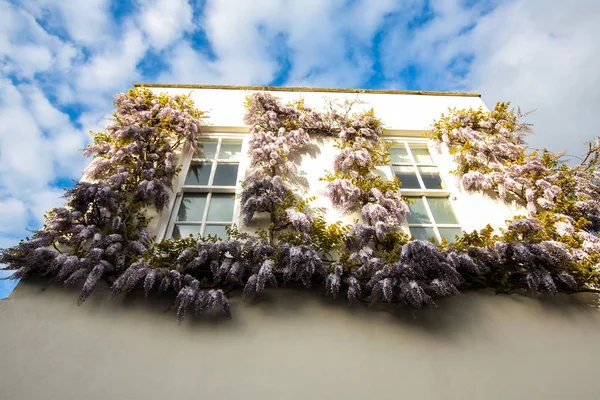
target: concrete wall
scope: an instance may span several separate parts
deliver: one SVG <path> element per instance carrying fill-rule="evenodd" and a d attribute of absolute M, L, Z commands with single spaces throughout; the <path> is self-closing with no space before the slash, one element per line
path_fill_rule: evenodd
<path fill-rule="evenodd" d="M 470 293 L 441 301 L 437 310 L 411 312 L 401 307 L 396 313 L 370 309 L 360 305 L 349 307 L 345 300 L 326 299 L 319 290 L 281 289 L 269 291 L 255 303 L 241 301 L 238 294 L 232 298 L 233 320 L 211 315 L 187 319 L 179 326 L 172 310 L 168 310 L 172 298 L 145 298 L 137 295 L 110 300 L 110 295 L 102 285 L 82 307 L 75 306 L 78 291 L 38 282 L 27 281 L 21 283 L 9 299 L 0 301 L 0 399 L 88 399 L 366 399 L 600 399 L 596 368 L 600 347 L 600 316 L 597 296 L 589 294 L 532 299 L 516 295 L 498 296 L 483 292 Z"/>

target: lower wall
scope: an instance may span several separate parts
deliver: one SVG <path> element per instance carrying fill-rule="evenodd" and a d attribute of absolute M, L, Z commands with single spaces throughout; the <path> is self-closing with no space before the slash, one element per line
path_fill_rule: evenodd
<path fill-rule="evenodd" d="M 440 302 L 439 309 L 413 312 L 403 309 L 394 314 L 357 305 L 350 308 L 344 300 L 329 300 L 321 294 L 294 289 L 271 290 L 255 303 L 242 302 L 237 295 L 232 301 L 233 319 L 229 320 L 213 315 L 187 319 L 179 326 L 167 299 L 146 299 L 136 295 L 110 300 L 110 295 L 104 287 L 94 293 L 82 307 L 76 307 L 77 291 L 39 282 L 22 282 L 9 299 L 0 301 L 0 399 L 277 399 L 400 399 L 404 398 L 451 399 L 501 399 L 600 398 L 596 367 L 600 350 L 600 314 L 597 295 L 587 294 L 532 299 L 516 295 L 498 296 L 484 292 L 470 293 Z"/>

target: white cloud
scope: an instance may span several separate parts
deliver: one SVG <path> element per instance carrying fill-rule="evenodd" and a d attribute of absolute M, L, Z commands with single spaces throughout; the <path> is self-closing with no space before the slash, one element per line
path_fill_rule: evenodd
<path fill-rule="evenodd" d="M 56 131 L 62 129 L 63 127 L 71 125 L 71 122 L 69 116 L 59 110 L 51 103 L 43 92 L 39 87 L 30 84 L 21 86 L 21 92 L 25 94 L 30 112 L 35 116 L 40 128 L 46 131 L 51 135 L 56 133 Z"/>
<path fill-rule="evenodd" d="M 67 43 L 45 31 L 27 11 L 20 9 L 5 1 L 0 1 L 0 67 L 5 75 L 13 74 L 17 77 L 31 79 L 38 73 L 54 70 L 62 71 L 68 69 L 72 61 L 79 55 L 74 45 Z"/>
<path fill-rule="evenodd" d="M 96 46 L 108 37 L 109 28 L 115 28 L 109 13 L 110 0 L 88 0 L 84 1 L 76 0 L 25 0 L 22 4 L 24 8 L 36 18 L 42 20 L 54 30 L 59 31 L 65 30 L 70 39 L 74 42 L 90 46 Z"/>
<path fill-rule="evenodd" d="M 170 71 L 161 75 L 167 81 L 179 81 L 202 82 L 213 76 L 212 82 L 218 81 L 233 84 L 268 84 L 281 72 L 283 58 L 287 59 L 290 65 L 286 83 L 292 85 L 356 86 L 362 84 L 371 73 L 374 61 L 371 57 L 371 45 L 375 34 L 387 15 L 406 6 L 390 0 L 374 2 L 364 0 L 355 2 L 307 0 L 302 2 L 259 0 L 252 2 L 240 2 L 232 0 L 207 1 L 203 14 L 197 24 L 204 29 L 215 58 L 211 60 L 188 45 L 180 45 L 169 59 Z M 197 79 L 186 79 L 189 75 Z"/>
<path fill-rule="evenodd" d="M 25 99 L 17 87 L 6 81 L 0 81 L 0 91 L 4 94 L 3 100 L 0 104 L 0 150 L 0 188 L 13 193 L 31 189 L 43 187 L 53 176 L 52 160 L 47 141 L 34 118 L 26 108 Z"/>
<path fill-rule="evenodd" d="M 525 110 L 538 109 L 527 120 L 534 124 L 535 135 L 527 140 L 532 147 L 546 147 L 553 151 L 569 149 L 570 153 L 582 155 L 582 143 L 595 137 L 599 133 L 593 128 L 599 103 L 600 79 L 600 55 L 596 38 L 600 36 L 600 3 L 594 0 L 577 0 L 573 2 L 550 2 L 539 0 L 514 0 L 501 3 L 494 1 L 469 5 L 457 0 L 431 2 L 433 18 L 422 26 L 410 32 L 402 23 L 387 35 L 384 62 L 388 79 L 395 79 L 401 70 L 411 65 L 416 66 L 418 86 L 424 89 L 440 90 L 451 89 L 479 91 L 487 105 L 492 108 L 497 101 L 509 101 Z"/>
<path fill-rule="evenodd" d="M 106 96 L 130 86 L 132 78 L 136 76 L 136 66 L 147 50 L 142 33 L 132 25 L 125 32 L 122 38 L 112 45 L 107 47 L 104 51 L 94 54 L 88 63 L 80 67 L 77 73 L 75 84 L 79 95 L 76 99 L 85 103 L 93 103 L 106 102 Z"/>
<path fill-rule="evenodd" d="M 21 230 L 27 226 L 27 209 L 23 202 L 14 198 L 7 198 L 9 199 L 0 200 L 0 233 L 13 232 L 17 230 Z"/>
<path fill-rule="evenodd" d="M 582 155 L 584 142 L 598 136 L 599 132 L 595 127 L 600 99 L 600 50 L 597 39 L 600 35 L 600 3 L 594 0 L 580 0 L 569 2 L 521 1 L 504 5 L 482 19 L 470 35 L 470 40 L 477 55 L 467 79 L 468 86 L 480 90 L 483 98 L 490 107 L 499 100 L 509 100 L 527 110 L 538 109 L 527 119 L 534 124 L 535 135 L 528 140 L 533 147 L 547 147 L 553 151 L 568 149 L 570 153 Z"/>
<path fill-rule="evenodd" d="M 201 82 L 224 83 L 223 79 L 213 64 L 208 57 L 193 49 L 191 44 L 187 41 L 182 41 L 165 55 L 169 60 L 169 70 L 161 73 L 158 78 L 159 82 L 175 83 L 178 82 Z"/>
<path fill-rule="evenodd" d="M 183 0 L 157 0 L 142 3 L 142 7 L 139 18 L 143 31 L 147 35 L 149 43 L 157 50 L 163 49 L 182 36 L 184 32 L 191 30 L 193 27 L 192 19 L 193 11 L 189 3 Z"/>
<path fill-rule="evenodd" d="M 64 194 L 64 190 L 57 188 L 49 188 L 37 192 L 35 197 L 33 197 L 28 205 L 28 209 L 31 213 L 31 217 L 38 226 L 43 222 L 43 216 L 46 211 L 56 207 L 63 206 L 65 201 L 62 197 Z"/>

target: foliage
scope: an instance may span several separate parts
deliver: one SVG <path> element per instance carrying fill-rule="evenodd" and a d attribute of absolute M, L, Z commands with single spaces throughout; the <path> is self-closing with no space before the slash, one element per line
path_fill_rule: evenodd
<path fill-rule="evenodd" d="M 187 142 L 194 151 L 196 147 L 196 137 L 203 122 L 203 113 L 194 108 L 192 100 L 185 96 L 154 95 L 149 89 L 137 88 L 116 96 L 112 123 L 103 132 L 93 133 L 93 143 L 83 152 L 94 157 L 84 173 L 84 179 L 65 194 L 66 206 L 47 212 L 44 226 L 29 239 L 23 240 L 15 247 L 3 250 L 0 254 L 0 262 L 15 270 L 15 278 L 34 273 L 47 275 L 68 285 L 84 281 L 79 302 L 83 302 L 102 278 L 116 278 L 113 291 L 130 290 L 144 279 L 146 288 L 152 287 L 151 282 L 161 282 L 162 289 L 172 286 L 179 289 L 181 279 L 176 277 L 170 266 L 165 269 L 164 262 L 151 265 L 145 260 L 148 252 L 155 252 L 152 235 L 145 229 L 149 221 L 146 212 L 151 207 L 160 213 L 167 204 L 173 180 L 177 173 L 175 155 Z M 200 309 L 209 303 L 224 304 L 224 297 L 214 291 L 200 302 Z M 165 250 L 166 245 L 158 243 L 158 250 Z M 189 280 L 190 287 L 196 286 Z"/>
<path fill-rule="evenodd" d="M 471 247 L 494 249 L 499 260 L 490 274 L 513 278 L 522 276 L 530 289 L 539 290 L 542 283 L 548 291 L 555 291 L 565 279 L 569 280 L 569 291 L 587 285 L 599 284 L 600 277 L 598 273 L 600 242 L 597 233 L 599 229 L 600 202 L 599 169 L 600 139 L 588 143 L 588 152 L 580 164 L 569 168 L 561 159 L 565 153 L 551 153 L 546 150 L 528 152 L 523 143 L 529 127 L 519 121 L 520 113 L 509 110 L 509 103 L 498 103 L 493 111 L 473 110 L 453 110 L 436 122 L 430 136 L 447 147 L 457 166 L 455 172 L 464 188 L 470 191 L 483 191 L 504 201 L 514 201 L 528 211 L 528 217 L 515 217 L 499 235 L 494 235 L 489 227 L 478 233 L 468 234 L 449 247 L 466 251 Z M 506 257 L 510 265 L 504 261 Z"/>
<path fill-rule="evenodd" d="M 430 137 L 448 148 L 457 165 L 456 172 L 465 190 L 482 191 L 503 201 L 515 201 L 527 209 L 530 215 L 511 219 L 500 233 L 489 227 L 464 235 L 452 244 L 413 240 L 404 231 L 409 208 L 401 195 L 401 181 L 382 179 L 376 168 L 389 164 L 388 146 L 382 137 L 382 124 L 373 110 L 353 112 L 356 101 L 330 105 L 322 112 L 311 109 L 301 101 L 285 105 L 267 93 L 256 93 L 246 98 L 250 167 L 242 184 L 240 199 L 245 233 L 234 227 L 228 229 L 229 238 L 191 237 L 156 242 L 146 229 L 148 208 L 160 212 L 168 205 L 172 182 L 179 171 L 175 156 L 187 143 L 194 152 L 204 116 L 186 96 L 157 95 L 142 87 L 116 96 L 114 120 L 105 131 L 93 134 L 94 140 L 85 153 L 93 156 L 84 179 L 65 195 L 66 206 L 48 211 L 44 227 L 12 248 L 1 250 L 0 261 L 20 277 L 38 273 L 68 284 L 84 282 L 79 302 L 83 302 L 102 278 L 107 280 L 115 294 L 142 288 L 147 295 L 152 291 L 173 293 L 179 319 L 188 313 L 217 308 L 230 315 L 227 294 L 238 287 L 248 299 L 259 295 L 269 286 L 276 287 L 291 281 L 308 286 L 323 282 L 327 293 L 371 303 L 401 303 L 416 307 L 435 304 L 435 299 L 474 287 L 490 287 L 502 292 L 521 289 L 533 292 L 574 292 L 599 284 L 600 240 L 595 233 L 600 229 L 599 177 L 600 141 L 592 142 L 582 163 L 571 168 L 561 161 L 562 153 L 528 152 L 523 140 L 529 128 L 504 102 L 489 113 L 482 110 L 452 110 L 434 124 Z M 338 150 L 332 168 L 321 178 L 327 182 L 327 195 L 334 207 L 358 217 L 353 226 L 327 222 L 324 211 L 312 206 L 315 199 L 306 196 L 299 160 L 316 140 L 334 140 Z M 267 219 L 266 229 L 249 230 Z"/>

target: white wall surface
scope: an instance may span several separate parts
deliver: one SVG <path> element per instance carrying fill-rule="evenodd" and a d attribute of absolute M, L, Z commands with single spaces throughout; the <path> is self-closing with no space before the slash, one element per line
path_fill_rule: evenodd
<path fill-rule="evenodd" d="M 352 93 L 308 92 L 294 92 L 274 91 L 267 92 L 279 98 L 285 103 L 305 99 L 305 104 L 318 110 L 322 109 L 326 104 L 327 99 L 337 101 L 341 103 L 346 99 L 353 100 L 357 98 L 363 103 L 357 106 L 356 110 L 374 108 L 387 129 L 412 130 L 428 130 L 432 122 L 451 107 L 462 108 L 486 108 L 480 97 L 440 96 L 397 94 L 364 93 L 359 95 Z M 153 92 L 164 92 L 174 95 L 190 94 L 198 109 L 209 112 L 209 124 L 218 127 L 239 127 L 244 126 L 243 119 L 245 112 L 244 101 L 247 95 L 257 91 L 225 89 L 192 89 L 170 88 L 156 88 L 149 87 Z"/>
<path fill-rule="evenodd" d="M 600 353 L 598 295 L 587 294 L 550 296 L 536 299 L 513 295 L 496 295 L 486 292 L 473 292 L 440 301 L 438 309 L 412 312 L 402 307 L 391 313 L 358 305 L 348 306 L 346 299 L 333 300 L 324 296 L 322 286 L 311 290 L 288 288 L 266 291 L 257 302 L 241 301 L 239 291 L 232 298 L 233 319 L 229 320 L 210 315 L 187 319 L 178 326 L 171 296 L 145 299 L 142 293 L 113 299 L 103 282 L 82 307 L 76 307 L 77 290 L 28 280 L 21 283 L 9 299 L 0 301 L 0 400 L 143 399 L 259 400 L 472 399 L 598 399 L 597 360 Z"/>

